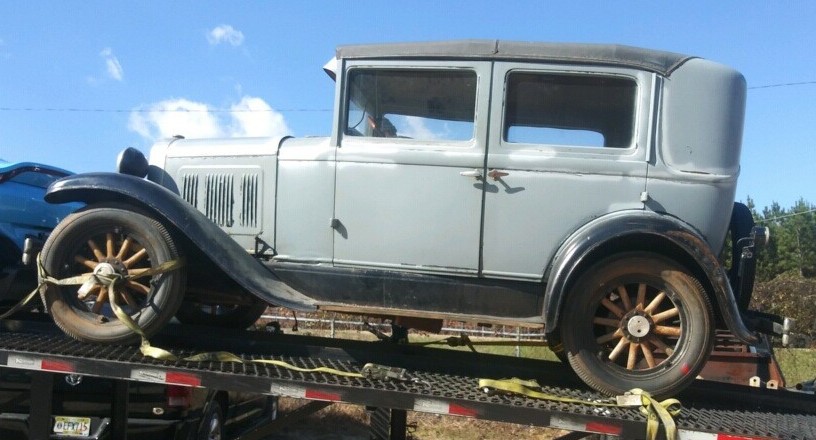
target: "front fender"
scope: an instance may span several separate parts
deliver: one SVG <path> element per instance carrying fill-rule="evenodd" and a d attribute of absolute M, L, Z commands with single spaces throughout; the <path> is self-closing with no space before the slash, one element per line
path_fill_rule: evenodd
<path fill-rule="evenodd" d="M 615 249 L 619 243 L 643 242 L 642 237 L 657 239 L 658 242 L 668 243 L 685 253 L 689 260 L 693 261 L 707 279 L 712 288 L 726 325 L 736 337 L 749 344 L 757 342 L 756 336 L 745 326 L 738 309 L 734 294 L 724 269 L 713 252 L 703 238 L 690 227 L 672 217 L 646 211 L 635 214 L 631 211 L 613 214 L 600 218 L 581 228 L 565 241 L 554 258 L 545 292 L 545 328 L 553 329 L 557 325 L 562 304 L 568 287 L 580 274 L 580 270 L 584 263 L 600 252 L 608 253 L 603 247 Z M 621 252 L 627 249 L 616 249 Z"/>
<path fill-rule="evenodd" d="M 47 191 L 44 199 L 50 203 L 62 203 L 80 201 L 89 204 L 105 202 L 131 203 L 150 210 L 159 220 L 173 225 L 216 264 L 228 276 L 252 294 L 269 303 L 301 311 L 315 310 L 315 301 L 282 282 L 277 276 L 249 254 L 225 232 L 192 206 L 171 191 L 153 182 L 132 176 L 114 173 L 88 173 L 70 176 L 54 182 Z"/>

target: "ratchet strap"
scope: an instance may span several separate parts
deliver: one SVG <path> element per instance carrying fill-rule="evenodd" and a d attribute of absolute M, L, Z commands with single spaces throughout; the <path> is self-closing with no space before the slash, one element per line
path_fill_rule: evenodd
<path fill-rule="evenodd" d="M 0 314 L 0 320 L 4 319 L 12 315 L 20 310 L 30 302 L 33 298 L 37 296 L 39 290 L 43 283 L 40 284 L 40 285 L 27 295 L 19 302 L 15 305 L 9 310 L 2 314 Z"/>
<path fill-rule="evenodd" d="M 422 342 L 408 342 L 409 345 L 425 346 L 430 345 L 446 345 L 453 347 L 467 346 L 472 352 L 477 353 L 475 346 L 548 346 L 548 343 L 543 341 L 526 341 L 512 340 L 490 341 L 473 341 L 465 334 L 458 336 L 453 336 L 438 340 Z"/>
<path fill-rule="evenodd" d="M 545 393 L 536 381 L 513 378 L 500 380 L 484 379 L 479 379 L 479 388 L 488 393 L 501 392 L 521 395 L 532 398 L 563 403 L 570 403 L 606 407 L 640 407 L 641 412 L 647 417 L 646 440 L 655 440 L 661 423 L 665 430 L 667 440 L 677 440 L 677 429 L 673 417 L 679 414 L 682 404 L 675 398 L 658 401 L 647 392 L 640 389 L 633 389 L 621 396 L 617 396 L 615 402 L 607 401 L 590 401 L 558 396 L 553 394 Z"/>
<path fill-rule="evenodd" d="M 19 310 L 32 300 L 42 288 L 49 284 L 61 286 L 69 285 L 100 284 L 107 288 L 107 293 L 113 312 L 122 323 L 141 337 L 140 351 L 144 356 L 169 361 L 189 361 L 196 362 L 207 361 L 266 364 L 301 372 L 319 372 L 347 377 L 386 380 L 408 380 L 403 369 L 367 363 L 360 372 L 350 372 L 327 367 L 301 368 L 283 361 L 258 359 L 246 360 L 234 354 L 222 351 L 201 353 L 181 358 L 166 350 L 151 345 L 142 329 L 118 304 L 117 284 L 131 280 L 156 275 L 183 267 L 184 259 L 170 260 L 156 267 L 133 275 L 107 274 L 85 274 L 60 280 L 50 276 L 45 272 L 38 254 L 37 258 L 39 282 L 37 287 L 9 311 L 0 316 L 3 319 Z M 559 396 L 543 392 L 541 387 L 535 380 L 509 379 L 479 379 L 479 389 L 489 393 L 499 392 L 521 395 L 532 398 L 557 402 L 606 407 L 639 407 L 647 419 L 646 440 L 655 440 L 662 423 L 668 440 L 677 440 L 677 429 L 673 417 L 679 414 L 682 404 L 676 399 L 656 400 L 648 393 L 640 389 L 633 389 L 621 396 L 617 396 L 615 401 L 591 401 Z M 475 352 L 474 345 L 546 345 L 543 341 L 472 341 L 465 335 L 440 340 L 411 344 L 419 345 L 446 344 L 453 347 L 466 345 Z"/>
<path fill-rule="evenodd" d="M 151 345 L 146 335 L 139 326 L 118 304 L 119 296 L 116 291 L 116 287 L 121 283 L 140 278 L 153 276 L 181 268 L 185 263 L 183 259 L 170 260 L 161 264 L 157 267 L 134 274 L 123 275 L 117 274 L 90 273 L 58 280 L 46 274 L 38 255 L 39 286 L 12 310 L 0 317 L 0 319 L 12 314 L 21 308 L 34 297 L 41 288 L 47 284 L 62 286 L 71 285 L 99 284 L 107 289 L 107 297 L 114 313 L 125 326 L 140 336 L 140 352 L 147 357 L 174 362 L 179 361 L 202 362 L 211 361 L 244 363 L 248 362 L 272 365 L 300 372 L 321 372 L 340 376 L 361 378 L 366 376 L 360 373 L 344 371 L 326 367 L 321 367 L 309 369 L 301 368 L 283 361 L 258 359 L 246 361 L 237 355 L 224 351 L 200 353 L 181 358 L 166 350 Z"/>

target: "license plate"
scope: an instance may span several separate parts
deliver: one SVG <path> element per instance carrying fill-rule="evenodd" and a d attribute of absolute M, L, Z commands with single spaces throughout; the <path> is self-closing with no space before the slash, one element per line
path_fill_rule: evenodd
<path fill-rule="evenodd" d="M 91 418 L 87 417 L 78 417 L 56 416 L 53 430 L 54 434 L 58 434 L 70 436 L 89 436 L 91 427 Z"/>

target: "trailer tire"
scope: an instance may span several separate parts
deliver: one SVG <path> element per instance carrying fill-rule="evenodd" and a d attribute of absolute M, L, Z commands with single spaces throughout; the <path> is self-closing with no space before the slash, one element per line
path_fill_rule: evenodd
<path fill-rule="evenodd" d="M 675 262 L 655 254 L 631 253 L 611 257 L 591 267 L 578 281 L 567 297 L 560 327 L 563 344 L 570 364 L 581 379 L 594 388 L 612 395 L 621 394 L 634 388 L 642 388 L 658 398 L 674 395 L 690 383 L 702 369 L 712 348 L 714 324 L 711 305 L 700 282 L 681 266 Z"/>
<path fill-rule="evenodd" d="M 88 207 L 69 216 L 54 229 L 43 247 L 43 266 L 47 274 L 59 280 L 95 271 L 106 270 L 121 274 L 133 274 L 136 270 L 153 268 L 180 257 L 172 238 L 164 226 L 146 215 L 118 206 L 97 205 Z M 56 324 L 69 336 L 85 342 L 120 344 L 138 342 L 141 336 L 116 317 L 107 298 L 107 289 L 98 284 L 83 293 L 81 287 L 76 285 L 60 286 L 49 284 L 42 292 L 42 299 Z M 182 267 L 146 278 L 140 278 L 121 283 L 116 287 L 117 303 L 148 336 L 152 335 L 171 319 L 180 305 L 185 284 L 185 268 Z"/>
<path fill-rule="evenodd" d="M 223 406 L 218 399 L 213 399 L 209 404 L 202 417 L 198 432 L 197 439 L 200 440 L 218 440 L 225 438 L 224 425 L 224 417 L 225 411 Z"/>

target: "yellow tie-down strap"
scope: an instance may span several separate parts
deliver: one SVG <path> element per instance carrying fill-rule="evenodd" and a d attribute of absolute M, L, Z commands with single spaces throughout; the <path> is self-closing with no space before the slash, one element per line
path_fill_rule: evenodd
<path fill-rule="evenodd" d="M 61 286 L 72 285 L 82 285 L 88 282 L 92 282 L 106 287 L 108 291 L 108 296 L 112 310 L 119 320 L 131 330 L 138 334 L 141 338 L 140 351 L 144 356 L 173 362 L 182 361 L 198 362 L 209 361 L 247 363 L 248 362 L 272 365 L 300 372 L 319 372 L 348 377 L 360 378 L 372 376 L 325 367 L 306 369 L 279 360 L 245 360 L 234 354 L 222 351 L 201 353 L 181 358 L 168 351 L 150 344 L 144 332 L 132 318 L 120 308 L 116 286 L 120 283 L 135 279 L 152 276 L 178 269 L 185 264 L 183 259 L 170 260 L 154 268 L 134 275 L 106 274 L 96 274 L 90 273 L 58 280 L 48 275 L 45 271 L 38 256 L 39 285 L 35 289 L 9 311 L 0 316 L 3 319 L 19 310 L 34 298 L 43 286 L 49 284 Z"/>
<path fill-rule="evenodd" d="M 140 351 L 145 356 L 168 361 L 184 361 L 197 362 L 208 361 L 267 364 L 300 372 L 318 372 L 353 378 L 369 378 L 387 380 L 393 379 L 400 380 L 404 379 L 404 374 L 395 374 L 393 368 L 367 363 L 361 373 L 344 371 L 327 367 L 303 368 L 281 361 L 260 359 L 245 360 L 234 354 L 222 351 L 201 353 L 181 358 L 166 350 L 151 345 L 141 328 L 119 306 L 115 287 L 119 283 L 138 278 L 155 275 L 180 268 L 184 265 L 183 259 L 168 261 L 150 270 L 133 275 L 124 276 L 117 274 L 89 274 L 58 280 L 46 274 L 38 255 L 39 284 L 36 288 L 7 313 L 0 315 L 0 320 L 12 314 L 29 302 L 46 284 L 63 285 L 80 285 L 92 280 L 107 287 L 110 304 L 118 319 L 141 337 Z M 655 440 L 660 424 L 664 426 L 668 440 L 677 440 L 677 430 L 673 417 L 680 413 L 681 404 L 677 399 L 655 400 L 646 392 L 640 389 L 633 389 L 622 396 L 618 396 L 615 403 L 583 400 L 558 396 L 542 392 L 538 382 L 514 378 L 501 380 L 487 379 L 479 379 L 479 389 L 491 392 L 497 391 L 521 395 L 532 398 L 565 403 L 610 407 L 639 407 L 647 418 L 647 440 Z M 474 345 L 518 345 L 519 341 L 471 341 L 465 336 L 417 344 L 424 345 L 445 343 L 452 346 L 465 345 L 475 351 Z M 544 344 L 535 341 L 535 345 Z"/>
<path fill-rule="evenodd" d="M 473 341 L 466 335 L 463 334 L 459 336 L 453 336 L 442 339 L 424 342 L 409 342 L 408 345 L 424 346 L 433 345 L 446 345 L 453 347 L 467 346 L 473 353 L 478 353 L 474 346 L 548 346 L 548 343 L 543 341 L 518 340 L 482 341 Z"/>
<path fill-rule="evenodd" d="M 479 388 L 487 392 L 501 392 L 526 396 L 531 398 L 552 401 L 562 403 L 568 403 L 606 407 L 640 407 L 641 411 L 647 418 L 647 431 L 646 436 L 647 440 L 653 440 L 657 438 L 659 426 L 663 424 L 666 434 L 667 440 L 677 440 L 677 429 L 673 417 L 678 415 L 681 409 L 681 402 L 674 398 L 661 401 L 654 400 L 649 393 L 640 389 L 633 389 L 621 396 L 617 396 L 615 402 L 591 401 L 558 396 L 553 394 L 542 392 L 539 384 L 533 380 L 524 380 L 516 378 L 498 380 L 490 379 L 479 379 Z"/>

